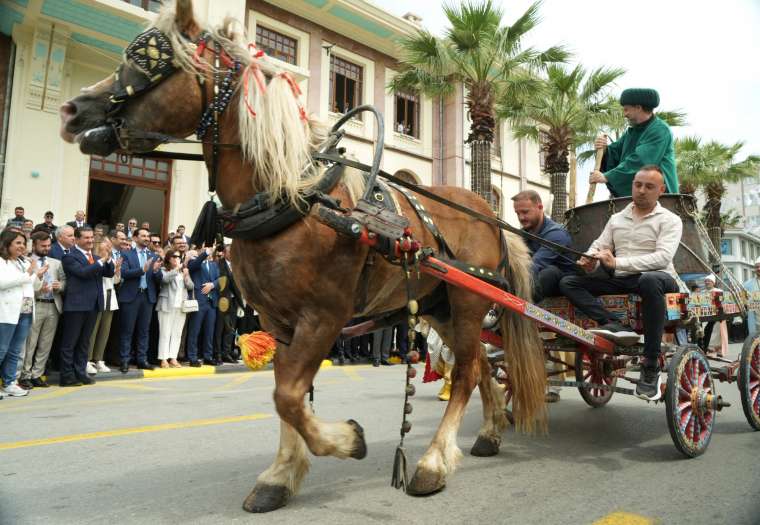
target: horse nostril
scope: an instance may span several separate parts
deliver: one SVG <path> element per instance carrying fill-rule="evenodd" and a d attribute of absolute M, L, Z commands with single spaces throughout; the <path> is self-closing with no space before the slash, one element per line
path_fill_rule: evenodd
<path fill-rule="evenodd" d="M 70 101 L 66 101 L 59 109 L 59 112 L 62 120 L 67 121 L 75 116 L 77 112 L 77 106 Z"/>

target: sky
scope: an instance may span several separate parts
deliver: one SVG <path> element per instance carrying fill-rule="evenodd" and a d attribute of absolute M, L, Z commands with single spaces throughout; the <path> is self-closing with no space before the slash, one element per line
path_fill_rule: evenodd
<path fill-rule="evenodd" d="M 619 91 L 627 87 L 653 87 L 660 93 L 661 109 L 681 109 L 687 113 L 687 126 L 673 129 L 675 136 L 697 135 L 706 140 L 714 139 L 725 143 L 746 142 L 739 158 L 752 154 L 760 154 L 760 22 L 760 0 L 628 0 L 545 0 L 540 10 L 541 22 L 526 39 L 525 45 L 541 49 L 561 43 L 575 54 L 571 61 L 592 68 L 600 66 L 623 67 L 627 72 L 617 85 Z M 422 17 L 424 27 L 441 35 L 448 22 L 438 0 L 411 3 L 407 0 L 375 0 L 376 4 L 399 17 L 410 11 Z M 523 13 L 532 2 L 528 0 L 493 0 L 503 8 L 505 24 L 509 24 Z M 578 172 L 578 195 L 585 196 L 588 179 Z M 597 201 L 607 191 L 597 188 Z"/>

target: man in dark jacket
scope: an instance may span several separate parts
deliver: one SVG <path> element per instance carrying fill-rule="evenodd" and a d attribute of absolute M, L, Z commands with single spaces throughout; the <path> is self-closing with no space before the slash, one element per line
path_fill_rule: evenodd
<path fill-rule="evenodd" d="M 137 368 L 151 370 L 155 367 L 148 362 L 147 356 L 152 313 L 157 300 L 159 283 L 161 278 L 160 266 L 161 260 L 156 254 L 148 249 L 150 237 L 149 231 L 139 227 L 135 232 L 135 249 L 121 252 L 122 267 L 121 272 L 121 282 L 118 292 L 120 341 L 121 373 L 128 373 L 133 336 L 137 336 Z"/>
<path fill-rule="evenodd" d="M 62 264 L 66 277 L 66 292 L 63 303 L 62 333 L 60 348 L 61 359 L 60 376 L 60 385 L 64 387 L 95 383 L 87 374 L 86 369 L 90 337 L 95 324 L 98 312 L 104 310 L 103 277 L 114 277 L 115 267 L 109 252 L 100 255 L 106 259 L 92 253 L 94 234 L 91 228 L 83 227 L 75 230 L 75 246 L 62 258 Z"/>
<path fill-rule="evenodd" d="M 563 254 L 528 238 L 525 241 L 532 255 L 532 271 L 534 279 L 533 299 L 536 304 L 546 297 L 560 295 L 558 284 L 563 275 L 575 274 L 575 262 Z M 535 190 L 525 190 L 512 197 L 515 212 L 522 227 L 526 231 L 539 237 L 563 246 L 570 246 L 571 238 L 567 230 L 561 225 L 555 222 L 544 214 L 544 209 L 540 195 Z"/>

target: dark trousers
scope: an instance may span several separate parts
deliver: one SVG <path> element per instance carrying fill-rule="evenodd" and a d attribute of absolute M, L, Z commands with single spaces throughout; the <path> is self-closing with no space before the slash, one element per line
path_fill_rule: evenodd
<path fill-rule="evenodd" d="M 149 341 L 150 326 L 154 305 L 148 301 L 147 293 L 140 292 L 131 303 L 120 303 L 120 355 L 122 362 L 128 363 L 130 358 L 133 336 L 136 338 L 136 344 L 137 364 L 147 363 L 147 356 Z"/>
<path fill-rule="evenodd" d="M 187 338 L 187 356 L 190 361 L 198 361 L 198 342 L 201 329 L 203 330 L 203 339 L 201 349 L 203 358 L 207 360 L 213 360 L 215 324 L 217 311 L 208 302 L 205 298 L 199 299 L 200 309 L 191 315 Z"/>
<path fill-rule="evenodd" d="M 234 353 L 234 346 L 236 331 L 236 327 L 238 319 L 235 311 L 230 310 L 224 313 L 217 311 L 216 315 L 214 345 L 218 357 L 232 357 Z"/>
<path fill-rule="evenodd" d="M 539 304 L 545 298 L 561 295 L 559 284 L 561 279 L 566 276 L 570 276 L 575 274 L 566 272 L 555 266 L 548 266 L 540 271 L 538 275 L 534 275 L 533 292 L 533 304 Z"/>
<path fill-rule="evenodd" d="M 62 318 L 62 330 L 60 352 L 60 375 L 61 381 L 72 381 L 76 378 L 87 378 L 86 368 L 89 349 L 89 341 L 99 312 L 94 311 L 74 311 L 64 312 Z"/>
<path fill-rule="evenodd" d="M 625 293 L 634 293 L 641 296 L 645 342 L 644 347 L 644 354 L 649 362 L 658 358 L 661 350 L 661 343 L 666 317 L 664 294 L 678 291 L 678 287 L 674 279 L 662 270 L 622 277 L 610 277 L 598 275 L 568 276 L 561 279 L 559 287 L 563 295 L 567 296 L 573 305 L 599 324 L 604 324 L 611 321 L 620 321 L 615 315 L 605 309 L 595 296 Z"/>
<path fill-rule="evenodd" d="M 395 325 L 395 340 L 397 352 L 402 356 L 408 352 L 408 332 L 407 323 L 403 322 Z"/>

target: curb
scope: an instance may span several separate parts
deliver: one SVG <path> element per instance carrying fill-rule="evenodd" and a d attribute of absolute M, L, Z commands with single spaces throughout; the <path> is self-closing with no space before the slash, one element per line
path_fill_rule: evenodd
<path fill-rule="evenodd" d="M 110 372 L 101 372 L 91 377 L 97 381 L 127 380 L 142 379 L 160 379 L 174 377 L 187 377 L 208 376 L 217 374 L 251 372 L 251 373 L 263 371 L 272 370 L 273 368 L 271 363 L 267 365 L 259 370 L 253 371 L 243 363 L 229 364 L 217 366 L 203 365 L 199 367 L 194 367 L 184 366 L 181 368 L 163 368 L 157 367 L 153 370 L 144 370 L 132 368 L 125 374 L 121 373 L 118 369 Z M 53 372 L 46 376 L 47 381 L 53 386 L 59 382 L 59 372 Z M 319 368 L 324 368 L 333 366 L 332 362 L 328 360 L 324 360 Z"/>

